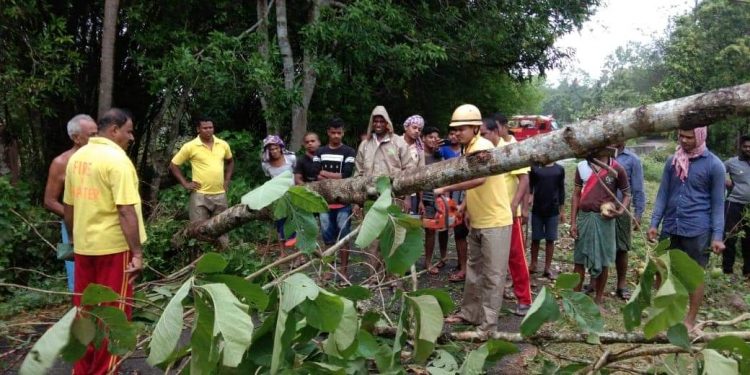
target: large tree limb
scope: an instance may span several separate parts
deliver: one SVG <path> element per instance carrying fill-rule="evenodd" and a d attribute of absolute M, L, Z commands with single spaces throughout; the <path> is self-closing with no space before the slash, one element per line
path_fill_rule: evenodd
<path fill-rule="evenodd" d="M 560 130 L 535 137 L 500 148 L 476 153 L 432 164 L 418 170 L 411 170 L 391 177 L 394 194 L 400 196 L 489 175 L 496 175 L 534 164 L 544 164 L 561 159 L 585 156 L 591 151 L 613 143 L 637 137 L 679 129 L 689 129 L 710 124 L 735 116 L 750 117 L 750 82 L 742 85 L 715 90 L 710 92 L 606 114 L 565 127 Z M 356 177 L 342 180 L 327 180 L 310 183 L 307 187 L 323 196 L 329 202 L 362 204 L 367 197 L 375 195 L 375 177 Z M 193 224 L 175 236 L 174 243 L 180 243 L 179 235 L 216 237 L 235 227 L 254 219 L 258 216 L 242 204 L 222 213 L 203 224 Z M 219 221 L 228 223 L 218 225 Z"/>

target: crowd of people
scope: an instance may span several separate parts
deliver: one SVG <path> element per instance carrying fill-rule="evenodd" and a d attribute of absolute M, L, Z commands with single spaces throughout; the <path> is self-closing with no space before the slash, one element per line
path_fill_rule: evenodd
<path fill-rule="evenodd" d="M 552 281 L 558 276 L 551 263 L 559 235 L 559 225 L 565 222 L 565 168 L 553 162 L 420 192 L 398 199 L 404 212 L 430 218 L 449 205 L 435 203 L 452 201 L 458 212 L 450 229 L 426 228 L 424 270 L 434 276 L 447 264 L 449 232 L 453 233 L 458 260 L 456 270 L 447 277 L 451 282 L 464 282 L 463 300 L 457 313 L 446 318 L 447 323 L 469 323 L 484 332 L 495 331 L 509 273 L 517 303 L 516 315 L 525 316 L 532 302 L 530 274 L 538 272 Z M 125 152 L 133 140 L 133 118 L 127 111 L 113 108 L 97 121 L 86 115 L 76 115 L 66 126 L 74 146 L 52 161 L 45 192 L 45 207 L 62 218 L 61 238 L 73 248 L 73 254 L 66 263 L 69 290 L 77 293 L 73 303 L 80 305 L 80 295 L 91 282 L 108 286 L 125 298 L 132 298 L 133 281 L 143 267 L 142 243 L 146 240 L 136 170 Z M 502 113 L 483 118 L 477 107 L 466 103 L 453 111 L 447 134 L 427 124 L 421 115 L 409 116 L 404 122 L 401 136 L 383 106 L 374 107 L 357 149 L 343 143 L 345 132 L 352 129 L 337 117 L 327 123 L 325 146 L 316 133 L 307 133 L 303 138 L 304 154 L 297 157 L 276 134 L 265 137 L 259 161 L 268 178 L 290 171 L 296 184 L 358 176 L 396 176 L 402 172 L 474 152 L 489 150 L 516 142 Z M 706 148 L 706 127 L 679 131 L 677 152 L 666 161 L 647 234 L 649 239 L 665 238 L 705 268 L 709 255 L 705 249 L 723 252 L 725 233 L 729 246 L 723 257 L 723 272 L 732 273 L 735 258 L 736 232 L 749 229 L 742 216 L 750 197 L 750 136 L 742 137 L 739 155 L 723 162 Z M 610 266 L 615 265 L 617 273 L 615 295 L 625 300 L 630 298 L 626 277 L 632 230 L 640 227 L 646 201 L 642 166 L 639 158 L 621 143 L 594 151 L 576 166 L 570 213 L 570 236 L 575 239 L 574 270 L 582 276 L 576 290 L 592 291 L 596 304 L 602 304 Z M 169 169 L 179 183 L 190 192 L 189 215 L 192 222 L 204 221 L 225 210 L 234 164 L 230 144 L 214 135 L 214 122 L 207 117 L 194 120 L 197 137 L 184 144 L 170 162 Z M 329 247 L 349 233 L 353 215 L 360 207 L 330 202 L 328 212 L 319 215 L 323 244 Z M 75 373 L 106 373 L 116 364 L 105 342 L 97 348 L 90 346 L 82 360 L 75 364 Z M 692 293 L 685 325 L 692 330 L 704 292 L 701 286 Z M 380 271 L 383 267 L 376 242 L 364 251 L 373 270 Z M 743 273 L 750 276 L 750 235 L 742 239 Z M 349 277 L 349 250 L 339 250 L 338 275 Z M 288 236 L 282 219 L 276 225 L 282 249 L 292 246 L 295 235 Z M 527 262 L 523 224 L 531 227 L 530 262 Z M 540 242 L 545 241 L 543 266 L 537 265 Z M 230 244 L 224 235 L 215 242 L 221 250 Z M 180 167 L 188 162 L 192 170 L 188 180 Z M 435 236 L 440 250 L 437 261 L 433 260 Z M 116 303 L 130 317 L 130 304 Z M 584 286 L 584 275 L 590 274 L 590 285 Z"/>

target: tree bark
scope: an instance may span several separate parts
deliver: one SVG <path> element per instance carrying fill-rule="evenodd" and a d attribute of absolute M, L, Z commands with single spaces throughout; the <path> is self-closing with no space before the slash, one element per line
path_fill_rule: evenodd
<path fill-rule="evenodd" d="M 112 98 L 114 75 L 113 69 L 114 63 L 114 50 L 116 37 L 117 23 L 117 18 L 119 7 L 119 0 L 105 0 L 103 24 L 100 75 L 100 79 L 98 105 L 98 117 L 101 117 L 112 105 Z"/>
<path fill-rule="evenodd" d="M 256 6 L 257 12 L 258 27 L 257 31 L 261 38 L 258 48 L 259 53 L 266 63 L 270 65 L 270 59 L 268 29 L 268 16 L 270 4 L 266 4 L 266 0 L 257 0 Z M 265 115 L 273 112 L 269 106 L 268 100 L 272 95 L 272 89 L 267 85 L 263 85 L 259 88 L 261 92 L 260 97 L 261 106 Z M 265 116 L 267 134 L 279 134 L 278 120 L 272 115 Z"/>
<path fill-rule="evenodd" d="M 289 92 L 294 91 L 295 72 L 293 51 L 289 40 L 288 31 L 288 23 L 285 0 L 276 0 L 276 22 L 277 40 L 282 60 L 283 81 L 285 90 Z M 292 137 L 292 141 L 289 145 L 289 150 L 296 151 L 301 143 L 296 145 L 293 142 L 295 137 Z M 292 115 L 293 121 L 298 107 L 298 103 L 292 106 Z M 292 122 L 292 134 L 294 134 L 298 124 Z"/>
<path fill-rule="evenodd" d="M 400 196 L 485 176 L 500 174 L 534 164 L 545 164 L 558 160 L 573 157 L 582 157 L 597 149 L 613 143 L 637 137 L 679 129 L 689 129 L 710 124 L 735 116 L 750 117 L 750 83 L 640 107 L 621 110 L 576 123 L 559 130 L 496 149 L 483 151 L 433 164 L 417 170 L 412 170 L 393 176 L 387 176 L 391 179 L 394 194 Z M 366 198 L 376 196 L 375 184 L 376 178 L 371 176 L 336 180 L 315 181 L 305 186 L 318 193 L 329 202 L 362 204 Z M 259 216 L 244 205 L 238 205 L 202 223 L 191 224 L 175 235 L 173 243 L 183 243 L 185 236 L 214 238 Z"/>
<path fill-rule="evenodd" d="M 315 59 L 315 51 L 311 49 L 303 48 L 302 73 L 302 84 L 301 103 L 293 106 L 292 113 L 292 129 L 290 145 L 291 150 L 297 150 L 302 144 L 304 135 L 307 131 L 308 108 L 315 89 L 317 78 L 317 73 L 313 66 Z M 320 14 L 321 0 L 313 0 L 312 7 L 309 12 L 308 23 L 312 24 L 318 21 Z"/>

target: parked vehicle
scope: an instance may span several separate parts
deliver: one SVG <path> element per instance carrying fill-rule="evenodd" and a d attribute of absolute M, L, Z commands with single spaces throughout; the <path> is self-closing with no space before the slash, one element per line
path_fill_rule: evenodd
<path fill-rule="evenodd" d="M 527 138 L 552 131 L 558 129 L 558 125 L 556 121 L 552 116 L 534 115 L 515 115 L 509 121 L 510 129 L 517 141 L 521 141 Z"/>

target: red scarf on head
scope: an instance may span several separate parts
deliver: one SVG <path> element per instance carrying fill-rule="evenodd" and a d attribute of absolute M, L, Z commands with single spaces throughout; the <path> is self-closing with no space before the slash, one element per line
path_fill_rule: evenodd
<path fill-rule="evenodd" d="M 705 142 L 707 137 L 707 127 L 693 128 L 696 141 L 696 146 L 692 151 L 688 152 L 684 151 L 681 146 L 678 146 L 673 159 L 672 164 L 675 170 L 676 175 L 684 182 L 688 176 L 689 164 L 689 159 L 697 157 L 701 155 L 705 152 L 706 148 Z"/>

